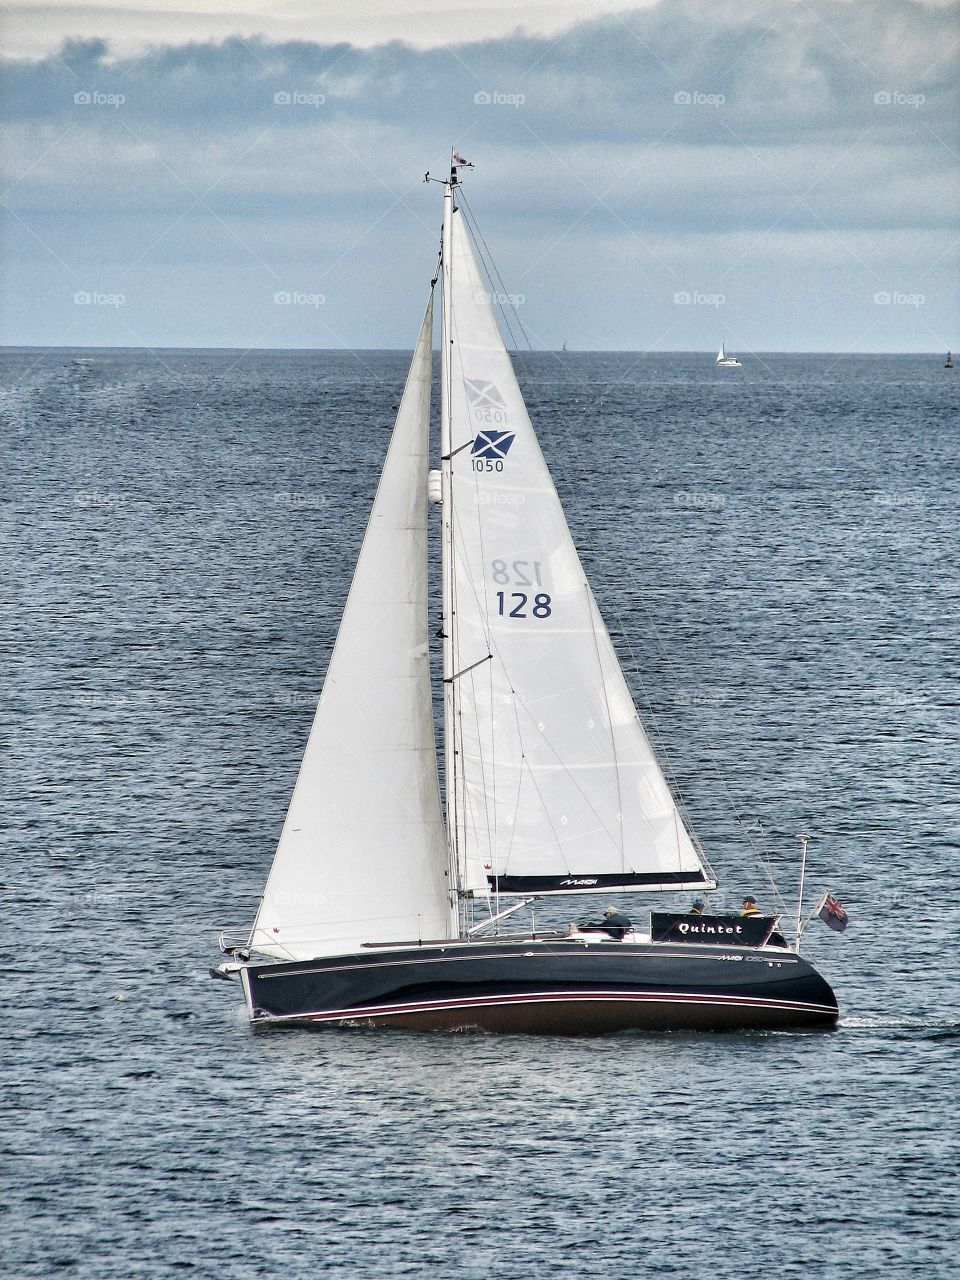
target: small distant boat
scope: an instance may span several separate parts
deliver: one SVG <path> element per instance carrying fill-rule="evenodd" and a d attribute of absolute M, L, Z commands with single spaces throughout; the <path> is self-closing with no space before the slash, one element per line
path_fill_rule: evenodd
<path fill-rule="evenodd" d="M 741 362 L 735 357 L 727 355 L 725 351 L 725 342 L 722 340 L 720 349 L 716 358 L 716 365 L 724 367 L 742 367 Z"/>
<path fill-rule="evenodd" d="M 947 353 L 946 360 L 944 367 L 949 369 L 953 369 L 952 354 L 949 350 Z"/>

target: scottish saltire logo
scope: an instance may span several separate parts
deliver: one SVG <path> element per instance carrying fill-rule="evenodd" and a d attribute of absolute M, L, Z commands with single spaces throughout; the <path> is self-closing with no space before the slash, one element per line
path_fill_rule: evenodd
<path fill-rule="evenodd" d="M 503 462 L 515 438 L 515 432 L 488 429 L 480 432 L 474 440 L 471 452 L 473 458 Z"/>
<path fill-rule="evenodd" d="M 487 409 L 505 412 L 507 407 L 504 399 L 497 387 L 492 381 L 480 379 L 465 379 L 464 384 L 468 400 L 472 408 L 482 410 Z"/>
<path fill-rule="evenodd" d="M 474 470 L 503 470 L 504 461 L 515 438 L 515 432 L 507 429 L 508 418 L 506 401 L 494 382 L 489 380 L 464 378 L 464 385 L 474 423 L 482 424 L 474 440 L 471 452 Z"/>

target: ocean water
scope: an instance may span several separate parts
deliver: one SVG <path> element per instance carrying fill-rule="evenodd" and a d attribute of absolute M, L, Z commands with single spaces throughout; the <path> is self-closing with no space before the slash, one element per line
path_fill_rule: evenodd
<path fill-rule="evenodd" d="M 404 353 L 33 351 L 0 352 L 7 582 L 8 806 L 4 834 L 4 1276 L 117 1277 L 545 1277 L 572 1271 L 744 1280 L 757 1276 L 940 1280 L 958 1274 L 958 898 L 958 380 L 939 357 L 752 356 L 741 370 L 717 370 L 705 354 L 524 356 L 516 364 L 579 546 L 642 710 L 672 768 L 731 906 L 750 889 L 768 906 L 779 901 L 742 830 L 751 827 L 789 909 L 795 909 L 798 831 L 810 834 L 806 902 L 827 887 L 846 903 L 852 922 L 843 937 L 811 925 L 804 948 L 839 993 L 842 1021 L 833 1034 L 634 1035 L 574 1040 L 363 1030 L 252 1034 L 236 986 L 208 979 L 220 928 L 250 923 L 297 768 L 407 366 Z"/>

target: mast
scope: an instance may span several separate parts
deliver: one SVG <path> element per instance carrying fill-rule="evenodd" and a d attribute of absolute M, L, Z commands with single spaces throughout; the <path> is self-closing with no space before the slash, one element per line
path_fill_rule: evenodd
<path fill-rule="evenodd" d="M 458 763 L 456 724 L 456 691 L 453 666 L 454 609 L 454 518 L 452 496 L 452 440 L 451 417 L 452 357 L 452 253 L 453 190 L 457 182 L 455 152 L 451 151 L 450 178 L 444 185 L 441 254 L 442 284 L 440 381 L 441 387 L 440 436 L 441 468 L 441 493 L 442 663 L 444 706 L 443 746 L 450 891 L 450 902 L 455 935 L 460 934 L 460 903 L 461 887 L 459 850 Z"/>

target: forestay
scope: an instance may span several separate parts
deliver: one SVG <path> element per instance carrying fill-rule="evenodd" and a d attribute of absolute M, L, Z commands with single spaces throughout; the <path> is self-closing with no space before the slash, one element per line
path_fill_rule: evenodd
<path fill-rule="evenodd" d="M 252 943 L 258 951 L 283 958 L 302 959 L 356 951 L 363 943 L 453 937 L 457 933 L 447 878 L 447 850 L 441 814 L 429 680 L 426 551 L 427 469 L 433 309 L 431 294 L 307 747 L 254 928 Z"/>
<path fill-rule="evenodd" d="M 452 630 L 449 679 L 453 690 L 454 767 L 455 842 L 466 886 L 486 882 L 501 892 L 570 892 L 617 886 L 670 889 L 711 884 L 642 726 L 574 546 L 555 489 L 534 434 L 459 212 L 452 214 L 449 333 L 450 457 L 452 512 L 450 595 L 444 611 Z"/>

